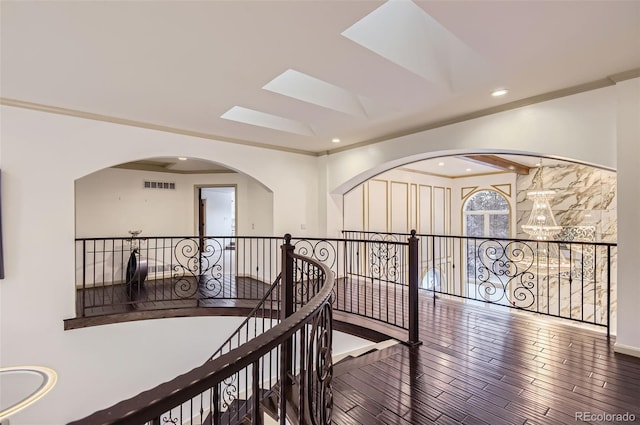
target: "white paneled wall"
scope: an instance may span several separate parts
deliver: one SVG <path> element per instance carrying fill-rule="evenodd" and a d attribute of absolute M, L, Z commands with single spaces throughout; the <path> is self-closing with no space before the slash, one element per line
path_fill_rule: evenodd
<path fill-rule="evenodd" d="M 414 229 L 420 234 L 453 235 L 462 235 L 462 210 L 465 200 L 474 193 L 481 190 L 496 190 L 506 197 L 511 206 L 512 213 L 516 212 L 516 175 L 512 173 L 501 173 L 461 178 L 448 178 L 399 168 L 381 174 L 355 187 L 344 195 L 343 210 L 345 229 L 378 232 L 407 233 Z M 515 236 L 515 214 L 512 214 L 511 235 Z"/>
<path fill-rule="evenodd" d="M 414 228 L 420 233 L 431 233 L 435 230 L 441 233 L 450 233 L 452 229 L 452 179 L 396 169 L 382 174 L 354 188 L 344 195 L 344 217 L 345 229 L 381 232 L 406 233 Z"/>
<path fill-rule="evenodd" d="M 390 193 L 389 212 L 390 231 L 396 233 L 403 233 L 409 231 L 410 223 L 409 213 L 410 203 L 409 183 L 392 181 L 390 184 L 391 189 Z"/>

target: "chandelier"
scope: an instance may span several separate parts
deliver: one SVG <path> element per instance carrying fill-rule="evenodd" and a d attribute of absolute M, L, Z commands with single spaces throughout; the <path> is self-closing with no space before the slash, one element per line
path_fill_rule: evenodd
<path fill-rule="evenodd" d="M 533 205 L 532 210 L 528 221 L 526 225 L 522 225 L 523 230 L 537 240 L 546 240 L 561 232 L 562 227 L 557 224 L 550 206 L 550 200 L 555 196 L 555 191 L 551 190 L 544 190 L 542 187 L 542 165 L 540 161 L 539 171 L 533 179 L 537 178 L 536 189 L 531 191 L 527 192 L 527 198 L 533 201 Z"/>

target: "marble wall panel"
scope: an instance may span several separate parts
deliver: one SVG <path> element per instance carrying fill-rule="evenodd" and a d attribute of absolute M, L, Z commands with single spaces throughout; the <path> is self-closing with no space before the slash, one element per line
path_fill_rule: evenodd
<path fill-rule="evenodd" d="M 518 238 L 529 239 L 528 235 L 520 227 L 528 221 L 533 203 L 527 199 L 527 192 L 536 188 L 541 178 L 543 188 L 556 191 L 556 195 L 550 204 L 558 225 L 568 227 L 592 226 L 595 230 L 595 242 L 617 242 L 617 196 L 615 172 L 574 164 L 564 164 L 542 168 L 542 177 L 539 169 L 532 169 L 529 175 L 517 177 L 517 201 L 516 214 Z M 536 276 L 535 289 L 540 310 L 576 319 L 594 320 L 598 323 L 605 323 L 607 312 L 607 275 L 606 248 L 595 248 L 595 282 L 593 278 L 582 281 L 581 276 L 573 275 L 573 281 L 557 276 Z M 611 318 L 612 332 L 615 333 L 616 303 L 616 272 L 617 268 L 616 249 L 612 248 L 610 287 Z"/>

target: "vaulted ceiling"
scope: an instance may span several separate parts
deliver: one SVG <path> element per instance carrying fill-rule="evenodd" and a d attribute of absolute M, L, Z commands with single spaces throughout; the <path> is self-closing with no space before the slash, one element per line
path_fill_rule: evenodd
<path fill-rule="evenodd" d="M 115 121 L 224 140 L 316 154 L 368 142 L 522 104 L 543 98 L 609 85 L 618 80 L 640 75 L 640 1 L 380 1 L 358 0 L 316 1 L 240 1 L 160 2 L 134 1 L 1 1 L 1 70 L 0 91 L 2 103 Z M 493 89 L 507 87 L 510 93 L 501 97 L 489 96 Z"/>

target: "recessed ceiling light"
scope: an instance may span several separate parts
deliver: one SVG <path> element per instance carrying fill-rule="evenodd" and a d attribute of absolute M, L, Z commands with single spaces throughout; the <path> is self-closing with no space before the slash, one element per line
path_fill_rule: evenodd
<path fill-rule="evenodd" d="M 444 162 L 440 162 L 439 161 L 438 166 L 443 166 L 446 164 Z"/>
<path fill-rule="evenodd" d="M 338 138 L 333 138 L 331 141 L 334 143 L 340 143 L 341 140 Z"/>
<path fill-rule="evenodd" d="M 510 170 L 515 170 L 515 166 L 512 165 L 507 168 Z"/>
<path fill-rule="evenodd" d="M 508 90 L 506 89 L 496 89 L 490 94 L 494 97 L 497 97 L 502 96 L 508 93 Z"/>
<path fill-rule="evenodd" d="M 473 170 L 471 168 L 467 168 L 466 171 L 469 172 Z"/>
<path fill-rule="evenodd" d="M 540 161 L 539 163 L 538 161 L 535 165 L 536 167 L 540 167 L 541 165 Z"/>
<path fill-rule="evenodd" d="M 178 157 L 178 159 L 182 161 L 186 161 L 188 159 L 185 157 Z"/>

